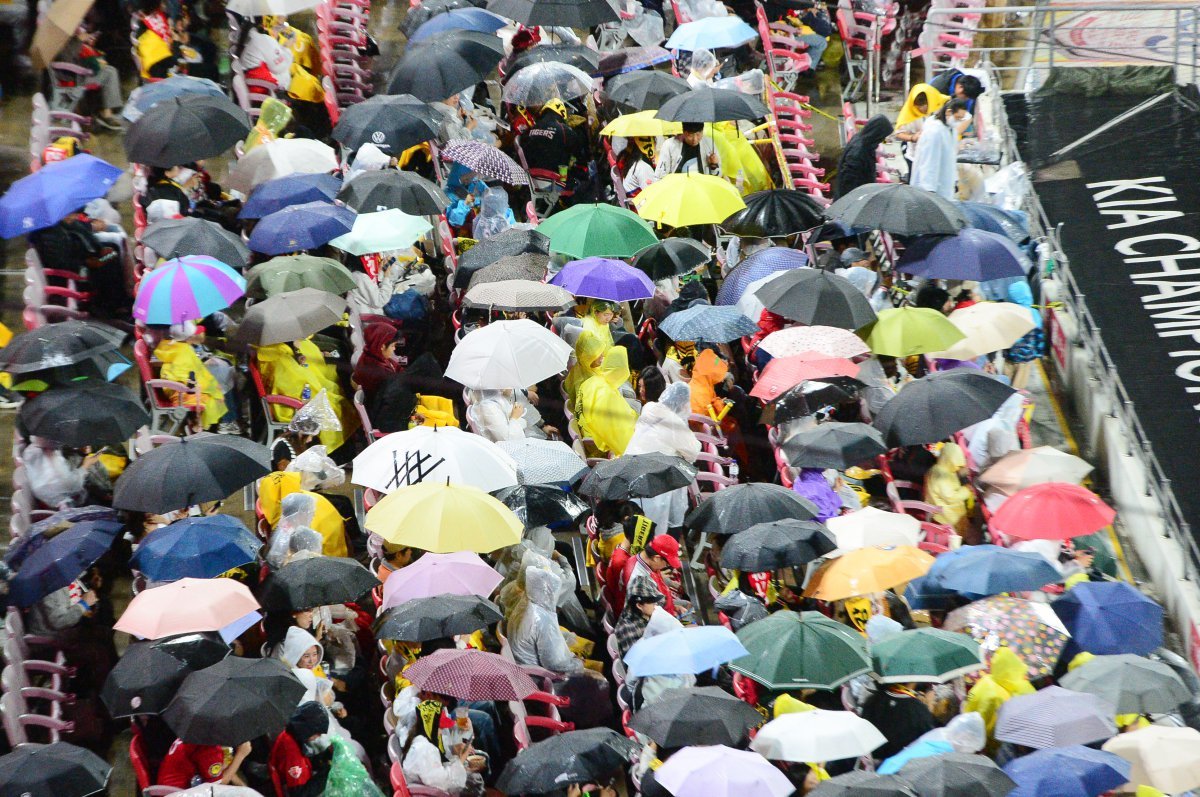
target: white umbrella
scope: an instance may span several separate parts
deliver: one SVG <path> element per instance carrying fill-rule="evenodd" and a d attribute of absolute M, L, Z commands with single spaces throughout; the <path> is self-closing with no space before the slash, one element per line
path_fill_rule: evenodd
<path fill-rule="evenodd" d="M 521 483 L 529 485 L 548 484 L 571 481 L 588 467 L 586 462 L 566 444 L 561 441 L 524 438 L 517 440 L 499 442 L 498 446 L 512 457 L 517 464 L 519 478 Z"/>
<path fill-rule="evenodd" d="M 493 322 L 466 335 L 455 347 L 445 373 L 447 377 L 473 389 L 524 389 L 565 370 L 573 350 L 567 343 L 543 327 L 527 319 Z"/>
<path fill-rule="evenodd" d="M 861 757 L 867 755 L 886 742 L 886 738 L 872 723 L 849 711 L 817 710 L 785 714 L 769 722 L 760 729 L 751 743 L 751 748 L 769 760 L 797 762 L 822 762 Z"/>
<path fill-rule="evenodd" d="M 1200 732 L 1190 727 L 1170 727 L 1153 725 L 1128 733 L 1120 734 L 1105 742 L 1102 749 L 1120 756 L 1133 764 L 1129 784 L 1148 786 L 1170 794 L 1176 794 L 1200 787 Z"/>
<path fill-rule="evenodd" d="M 480 436 L 452 427 L 422 427 L 390 434 L 374 442 L 353 460 L 353 483 L 385 493 L 424 481 L 470 485 L 489 492 L 516 485 L 518 481 L 515 461 L 494 443 Z"/>
<path fill-rule="evenodd" d="M 498 311 L 556 311 L 564 309 L 574 303 L 574 296 L 568 291 L 556 285 L 524 279 L 514 279 L 477 284 L 469 289 L 465 297 L 465 304 L 472 307 L 485 308 Z"/>
<path fill-rule="evenodd" d="M 881 510 L 874 507 L 867 507 L 852 513 L 831 518 L 825 523 L 835 537 L 838 548 L 843 551 L 876 546 L 917 546 L 921 529 L 919 520 L 909 515 Z"/>
<path fill-rule="evenodd" d="M 275 15 L 290 15 L 315 8 L 321 4 L 322 0 L 229 0 L 226 5 L 226 10 L 245 16 L 253 17 Z"/>
<path fill-rule="evenodd" d="M 326 173 L 335 171 L 340 167 L 334 150 L 324 143 L 311 139 L 278 139 L 250 151 L 233 166 L 226 181 L 226 186 L 247 195 L 256 186 L 269 180 L 293 174 Z"/>
<path fill-rule="evenodd" d="M 848 330 L 825 326 L 809 326 L 805 327 L 789 327 L 772 333 L 763 339 L 759 347 L 774 357 L 787 357 L 815 351 L 834 358 L 842 357 L 850 358 L 869 353 L 871 349 L 854 333 Z"/>
<path fill-rule="evenodd" d="M 182 791 L 173 792 L 181 797 L 263 797 L 259 792 L 251 788 L 210 783 L 205 783 Z"/>
<path fill-rule="evenodd" d="M 718 745 L 685 747 L 671 756 L 656 772 L 656 782 L 671 794 L 683 797 L 699 796 L 708 797 L 786 797 L 796 790 L 782 773 L 761 756 L 755 753 Z"/>
<path fill-rule="evenodd" d="M 947 318 L 967 336 L 946 351 L 929 355 L 935 358 L 969 360 L 1007 348 L 1034 328 L 1035 324 L 1029 309 L 1012 303 L 1002 302 L 981 302 L 951 313 Z"/>

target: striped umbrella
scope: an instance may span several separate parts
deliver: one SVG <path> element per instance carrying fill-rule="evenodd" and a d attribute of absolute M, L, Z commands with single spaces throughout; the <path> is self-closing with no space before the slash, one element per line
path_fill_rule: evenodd
<path fill-rule="evenodd" d="M 228 307 L 245 293 L 245 279 L 229 266 L 211 257 L 201 255 L 184 257 L 168 261 L 156 268 L 141 281 L 134 303 L 133 317 L 146 324 L 170 325 L 193 319 L 198 319 Z"/>
<path fill-rule="evenodd" d="M 1116 713 L 1116 706 L 1097 695 L 1074 691 L 1057 686 L 1051 686 L 1033 693 L 1014 697 L 1000 707 L 994 734 L 995 739 L 1037 749 L 1092 743 L 1110 738 L 1118 733 L 1113 718 Z"/>
<path fill-rule="evenodd" d="M 757 325 L 739 312 L 736 308 L 705 305 L 699 305 L 672 313 L 662 322 L 661 330 L 673 340 L 718 343 L 726 343 L 748 335 L 753 335 L 758 329 Z"/>
<path fill-rule="evenodd" d="M 473 140 L 455 139 L 448 142 L 447 146 L 441 150 L 441 157 L 445 160 L 461 164 L 487 179 L 497 180 L 513 185 L 526 185 L 529 181 L 528 175 L 517 162 L 497 148 L 481 141 Z"/>

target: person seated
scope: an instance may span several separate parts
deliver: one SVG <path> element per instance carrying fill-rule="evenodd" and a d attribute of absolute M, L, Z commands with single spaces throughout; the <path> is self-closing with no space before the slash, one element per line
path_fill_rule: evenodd
<path fill-rule="evenodd" d="M 167 200 L 177 203 L 177 211 L 183 215 L 190 215 L 193 207 L 191 194 L 199 184 L 200 180 L 197 171 L 185 165 L 177 165 L 168 168 L 152 167 L 147 182 L 147 189 L 141 200 L 144 207 L 148 209 L 155 200 Z"/>
<path fill-rule="evenodd" d="M 471 390 L 468 396 L 467 417 L 473 431 L 488 440 L 495 442 L 524 439 L 527 434 L 526 406 L 521 402 L 517 401 L 513 390 Z"/>
<path fill-rule="evenodd" d="M 625 453 L 630 454 L 656 453 L 679 457 L 689 463 L 694 463 L 701 450 L 701 445 L 688 424 L 688 418 L 691 414 L 690 389 L 686 383 L 676 382 L 667 387 L 658 399 L 644 405 Z M 688 502 L 687 487 L 681 487 L 658 496 L 637 499 L 645 515 L 655 522 L 660 530 L 681 529 Z"/>
<path fill-rule="evenodd" d="M 689 86 L 694 89 L 704 86 L 712 86 L 720 70 L 720 63 L 711 50 L 701 48 L 691 54 L 690 69 L 687 79 Z"/>
<path fill-rule="evenodd" d="M 89 504 L 89 473 L 97 468 L 103 469 L 97 454 L 88 454 L 81 457 L 77 453 L 68 451 L 52 440 L 38 436 L 32 436 L 22 455 L 23 462 L 27 470 L 33 497 L 41 504 L 56 509 Z"/>
<path fill-rule="evenodd" d="M 278 520 L 270 537 L 266 557 L 267 564 L 273 569 L 279 569 L 284 565 L 291 547 L 290 534 L 298 529 L 305 528 L 314 530 L 321 536 L 323 556 L 344 557 L 349 555 L 343 518 L 328 499 L 316 493 L 300 490 L 300 474 L 295 474 L 295 479 L 276 479 L 275 476 L 293 476 L 292 472 L 266 476 L 260 483 L 270 486 L 271 505 L 267 506 L 265 494 L 263 510 L 266 517 L 271 517 L 274 510 L 278 512 Z"/>
<path fill-rule="evenodd" d="M 519 136 L 518 141 L 529 168 L 557 174 L 561 181 L 567 181 L 571 171 L 581 167 L 585 168 L 589 158 L 586 138 L 569 123 L 567 107 L 561 99 L 551 99 L 536 113 L 536 123 Z"/>
<path fill-rule="evenodd" d="M 203 745 L 186 743 L 181 739 L 176 739 L 168 751 L 158 770 L 155 785 L 186 789 L 198 784 L 244 785 L 238 773 L 242 763 L 251 751 L 251 743 L 247 741 L 238 745 L 226 766 L 226 748 L 218 745 Z"/>
<path fill-rule="evenodd" d="M 665 603 L 664 595 L 650 579 L 638 576 L 629 586 L 624 608 L 618 617 L 613 630 L 619 657 L 623 659 L 635 642 L 641 639 L 654 610 Z"/>
<path fill-rule="evenodd" d="M 656 138 L 645 136 L 628 138 L 624 147 L 616 158 L 617 169 L 622 179 L 622 187 L 628 199 L 635 197 L 655 179 L 655 170 L 654 166 L 656 145 Z"/>
<path fill-rule="evenodd" d="M 619 615 L 624 608 L 625 599 L 629 586 L 636 578 L 647 578 L 658 588 L 664 599 L 663 608 L 672 615 L 676 614 L 676 602 L 673 592 L 668 586 L 662 572 L 668 569 L 681 570 L 683 565 L 679 556 L 680 544 L 668 534 L 660 534 L 649 541 L 645 548 L 630 557 L 625 563 L 618 580 L 619 586 L 618 600 L 613 603 L 612 610 Z"/>
<path fill-rule="evenodd" d="M 269 393 L 287 396 L 305 402 L 312 400 L 323 390 L 336 420 L 337 428 L 323 422 L 320 439 L 329 452 L 336 451 L 357 426 L 357 419 L 352 406 L 344 397 L 333 366 L 327 364 L 323 352 L 308 338 L 291 342 L 256 347 L 255 358 Z M 276 421 L 290 421 L 295 412 L 292 408 L 274 405 L 272 411 Z"/>
<path fill-rule="evenodd" d="M 459 418 L 465 416 L 465 409 L 462 405 L 462 387 L 444 377 L 443 369 L 430 352 L 424 352 L 418 356 L 401 372 L 387 379 L 366 408 L 377 429 L 386 432 L 402 431 L 414 426 L 460 426 Z"/>
<path fill-rule="evenodd" d="M 329 719 L 323 707 L 314 701 L 300 703 L 290 718 L 286 727 L 273 741 L 268 764 L 277 797 L 322 797 L 331 770 L 333 751 L 328 741 Z"/>
<path fill-rule="evenodd" d="M 557 612 L 557 595 L 562 582 L 556 574 L 539 566 L 528 566 L 523 570 L 525 589 L 523 598 L 517 601 L 506 620 L 512 655 L 519 664 L 538 666 L 563 675 L 583 674 L 585 668 L 583 660 L 573 654 L 560 628 Z"/>
<path fill-rule="evenodd" d="M 203 341 L 203 332 L 193 321 L 186 322 L 169 327 L 168 334 L 154 347 L 153 356 L 162 363 L 159 374 L 160 378 L 181 383 L 190 387 L 199 387 L 201 395 L 182 394 L 172 390 L 165 391 L 171 400 L 182 402 L 197 411 L 199 430 L 207 430 L 217 424 L 220 433 L 235 434 L 240 432 L 235 412 L 229 405 L 236 405 L 236 396 L 227 395 L 221 388 L 217 380 L 197 354 L 192 344 L 196 339 Z"/>
<path fill-rule="evenodd" d="M 472 225 L 472 237 L 477 241 L 482 241 L 498 234 L 514 225 L 516 220 L 509 206 L 509 195 L 501 186 L 492 186 L 487 188 L 481 199 L 479 211 Z"/>
<path fill-rule="evenodd" d="M 640 678 L 629 677 L 625 686 L 629 693 L 631 707 L 636 712 L 654 703 L 663 697 L 668 690 L 677 689 L 690 689 L 696 685 L 696 675 L 689 673 L 657 675 Z M 684 628 L 679 620 L 663 607 L 657 606 L 652 611 L 642 635 L 642 639 L 647 639 Z"/>
<path fill-rule="evenodd" d="M 962 536 L 970 530 L 972 511 L 974 507 L 974 493 L 964 482 L 968 474 L 964 454 L 958 443 L 944 443 L 936 462 L 926 475 L 924 482 L 925 488 L 924 501 L 942 509 L 931 518 L 936 522 L 949 525 Z"/>
<path fill-rule="evenodd" d="M 682 132 L 664 141 L 658 152 L 658 159 L 655 171 L 655 180 L 660 180 L 668 174 L 676 173 L 697 172 L 704 174 L 721 175 L 721 169 L 719 157 L 713 140 L 709 137 L 704 136 L 704 125 L 700 123 L 686 123 L 682 123 Z"/>
<path fill-rule="evenodd" d="M 177 38 L 176 31 L 164 8 L 163 0 L 144 0 L 135 15 L 134 50 L 136 54 L 136 62 L 140 67 L 140 76 L 143 80 L 162 79 L 168 77 L 177 66 L 181 51 L 181 44 Z"/>
<path fill-rule="evenodd" d="M 625 398 L 621 388 L 628 384 L 630 375 L 627 350 L 615 345 L 605 355 L 595 374 L 580 385 L 576 402 L 576 412 L 581 432 L 591 439 L 597 451 L 617 456 L 623 454 L 633 434 L 638 417 L 638 413 Z"/>
<path fill-rule="evenodd" d="M 396 356 L 397 346 L 402 337 L 401 333 L 392 325 L 380 322 L 367 325 L 364 331 L 364 347 L 353 372 L 353 382 L 364 391 L 364 405 L 371 401 L 382 384 L 392 376 L 400 372 L 401 368 Z"/>
<path fill-rule="evenodd" d="M 453 795 L 482 795 L 484 791 L 482 775 L 487 769 L 489 759 L 475 749 L 475 719 L 486 713 L 474 711 L 465 706 L 457 706 L 453 698 L 407 685 L 397 696 L 392 708 L 397 719 L 396 734 L 402 741 L 402 767 L 405 778 L 410 785 L 421 785 L 447 792 Z"/>
<path fill-rule="evenodd" d="M 123 129 L 120 120 L 113 114 L 124 106 L 124 101 L 121 93 L 120 76 L 116 68 L 107 62 L 101 52 L 95 48 L 98 37 L 97 33 L 89 31 L 87 27 L 80 25 L 60 55 L 58 60 L 69 62 L 88 69 L 92 74 L 91 81 L 99 86 L 101 111 L 93 117 L 97 124 L 106 129 L 119 131 Z"/>
<path fill-rule="evenodd" d="M 602 363 L 605 353 L 612 348 L 611 333 L 607 345 L 601 337 L 591 330 L 584 329 L 577 337 L 574 344 L 575 362 L 569 369 L 563 385 L 570 406 L 574 407 L 578 396 L 578 390 L 587 380 L 596 375 L 597 370 Z"/>

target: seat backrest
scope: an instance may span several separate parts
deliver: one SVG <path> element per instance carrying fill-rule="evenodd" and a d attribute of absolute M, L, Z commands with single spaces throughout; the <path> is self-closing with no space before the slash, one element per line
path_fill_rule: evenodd
<path fill-rule="evenodd" d="M 134 772 L 136 781 L 139 789 L 146 789 L 153 785 L 154 777 L 150 771 L 143 740 L 140 732 L 138 732 L 135 724 L 129 748 L 129 757 L 131 766 Z"/>
<path fill-rule="evenodd" d="M 134 357 L 138 368 L 139 374 L 144 383 L 156 378 L 150 359 L 150 355 L 148 347 L 144 339 L 138 339 L 134 345 Z"/>
<path fill-rule="evenodd" d="M 22 712 L 22 701 L 18 692 L 6 692 L 0 696 L 0 715 L 2 719 L 5 733 L 10 747 L 15 749 L 19 746 L 28 744 L 29 740 L 20 719 Z"/>
<path fill-rule="evenodd" d="M 365 407 L 365 396 L 364 392 L 361 388 L 355 391 L 353 399 L 353 403 L 362 423 L 363 429 L 369 443 L 373 441 L 375 436 L 374 430 Z"/>
<path fill-rule="evenodd" d="M 248 369 L 257 394 L 261 399 L 268 394 L 265 388 L 263 378 L 257 364 L 256 360 L 252 357 L 248 363 Z"/>

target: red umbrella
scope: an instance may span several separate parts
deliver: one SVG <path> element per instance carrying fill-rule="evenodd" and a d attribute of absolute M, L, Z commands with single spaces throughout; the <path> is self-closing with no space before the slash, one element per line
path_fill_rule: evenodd
<path fill-rule="evenodd" d="M 451 650 L 443 649 L 421 658 L 404 672 L 404 677 L 422 690 L 467 700 L 522 700 L 539 689 L 527 669 L 496 654 L 475 650 Z"/>
<path fill-rule="evenodd" d="M 817 352 L 805 352 L 799 355 L 772 359 L 764 369 L 750 394 L 765 401 L 773 400 L 792 387 L 804 381 L 820 379 L 835 376 L 857 376 L 860 367 L 847 358 L 831 358 Z"/>
<path fill-rule="evenodd" d="M 1061 482 L 1049 482 L 1032 486 L 1019 491 L 1006 500 L 990 521 L 991 529 L 1019 539 L 1064 540 L 1093 533 L 1109 525 L 1117 514 L 1094 493 L 1079 485 Z"/>

